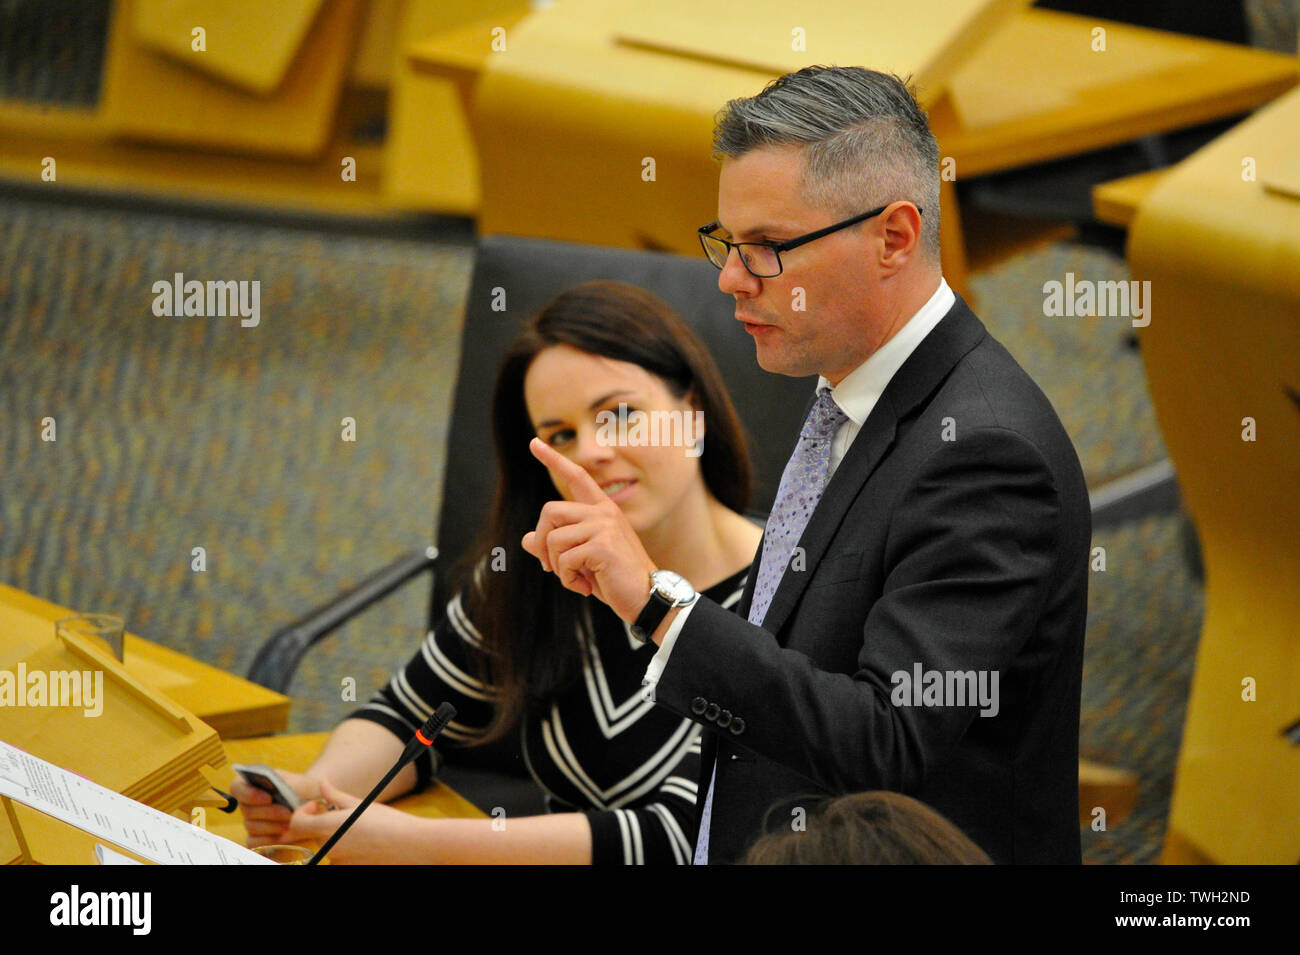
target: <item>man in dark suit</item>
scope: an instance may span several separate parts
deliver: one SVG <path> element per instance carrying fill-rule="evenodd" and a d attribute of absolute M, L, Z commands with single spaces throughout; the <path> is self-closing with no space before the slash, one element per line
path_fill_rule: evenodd
<path fill-rule="evenodd" d="M 760 366 L 777 374 L 820 374 L 819 391 L 787 468 L 739 614 L 695 597 L 690 583 L 651 565 L 615 505 L 585 486 L 572 502 L 548 504 L 524 545 L 575 591 L 595 594 L 661 647 L 646 676 L 657 703 L 709 726 L 698 797 L 702 815 L 696 862 L 735 862 L 760 833 L 773 805 L 783 806 L 771 825 L 790 824 L 792 799 L 881 788 L 916 796 L 952 820 L 999 862 L 1080 862 L 1077 793 L 1077 743 L 1090 536 L 1089 501 L 1076 454 L 1053 409 L 1040 390 L 941 278 L 938 244 L 938 151 L 924 114 L 899 79 L 867 70 L 809 68 L 782 78 L 755 97 L 730 102 L 719 118 L 714 149 L 722 158 L 718 222 L 701 229 L 701 240 L 754 343 Z M 583 471 L 534 441 L 538 458 L 576 484 Z"/>

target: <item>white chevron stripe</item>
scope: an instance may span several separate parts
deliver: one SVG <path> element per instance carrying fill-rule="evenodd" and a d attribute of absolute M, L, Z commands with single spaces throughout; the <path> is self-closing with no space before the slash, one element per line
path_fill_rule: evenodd
<path fill-rule="evenodd" d="M 583 652 L 583 677 L 598 726 L 605 739 L 611 739 L 625 731 L 655 706 L 653 694 L 648 695 L 641 689 L 620 703 L 615 703 L 601 659 L 588 604 L 584 603 L 581 618 L 577 625 L 578 642 Z M 727 608 L 734 606 L 743 596 L 744 578 L 720 606 Z M 631 648 L 639 648 L 641 643 L 632 637 L 628 625 L 622 624 Z"/>
<path fill-rule="evenodd" d="M 626 818 L 628 827 L 631 833 L 633 846 L 633 857 L 630 864 L 637 865 L 645 865 L 643 841 L 639 818 L 635 812 L 624 810 L 619 810 L 619 817 Z"/>
<path fill-rule="evenodd" d="M 573 800 L 559 797 L 546 782 L 534 766 L 529 749 L 529 736 L 526 726 L 521 722 L 519 729 L 520 747 L 525 767 L 531 777 L 543 792 L 548 812 L 557 812 L 556 806 L 570 806 Z M 559 768 L 563 769 L 555 758 L 549 724 L 544 719 L 541 723 L 544 744 L 552 756 L 552 763 Z M 602 806 L 595 806 L 600 809 L 607 808 Z"/>
<path fill-rule="evenodd" d="M 361 709 L 366 710 L 374 710 L 394 718 L 411 729 L 412 732 L 420 726 L 411 723 L 405 715 L 383 703 L 373 701 L 368 703 Z"/>
<path fill-rule="evenodd" d="M 423 724 L 433 712 L 435 707 L 427 702 L 411 687 L 403 669 L 396 672 L 390 681 L 389 688 L 402 704 L 417 716 L 417 726 Z"/>
<path fill-rule="evenodd" d="M 598 796 L 598 789 L 575 760 L 560 727 L 558 708 L 552 707 L 551 718 L 542 722 L 543 741 L 554 764 L 583 794 L 594 806 L 600 809 L 610 808 L 606 800 Z"/>
<path fill-rule="evenodd" d="M 624 805 L 633 802 L 659 785 L 664 774 L 678 765 L 700 732 L 699 726 L 688 720 L 683 720 L 681 725 L 659 751 L 651 757 L 637 770 L 611 789 L 608 795 L 613 796 L 640 777 L 646 777 L 643 783 L 613 800 L 613 805 Z"/>
<path fill-rule="evenodd" d="M 691 780 L 681 776 L 669 776 L 662 784 L 663 788 L 672 787 L 676 788 L 682 791 L 690 801 L 694 801 L 698 794 L 698 784 L 695 780 Z"/>
<path fill-rule="evenodd" d="M 447 609 L 447 618 L 457 632 L 463 640 L 475 647 L 481 647 L 484 638 L 466 615 L 461 602 L 461 597 L 458 592 L 455 597 L 449 602 Z"/>
<path fill-rule="evenodd" d="M 450 740 L 455 740 L 468 742 L 477 739 L 483 735 L 482 730 L 478 730 L 459 724 L 450 721 L 444 728 L 441 735 Z"/>
<path fill-rule="evenodd" d="M 653 804 L 646 807 L 660 818 L 677 865 L 687 864 L 691 857 L 691 846 L 676 819 L 665 807 L 659 804 Z"/>
<path fill-rule="evenodd" d="M 633 855 L 630 836 L 627 819 L 622 811 L 616 811 L 614 815 L 619 827 L 623 850 L 623 864 L 628 865 L 633 864 Z"/>
<path fill-rule="evenodd" d="M 658 791 L 665 796 L 671 796 L 676 797 L 690 804 L 694 804 L 697 799 L 697 794 L 687 792 L 676 786 L 665 784 L 660 787 Z"/>
<path fill-rule="evenodd" d="M 421 645 L 421 653 L 431 669 L 453 689 L 471 698 L 487 701 L 493 699 L 493 694 L 488 691 L 484 684 L 472 675 L 457 667 L 438 646 L 431 632 Z"/>
<path fill-rule="evenodd" d="M 684 720 L 665 744 L 654 754 L 627 776 L 606 789 L 599 786 L 586 771 L 568 743 L 557 706 L 552 706 L 549 719 L 542 721 L 543 739 L 557 768 L 589 799 L 601 808 L 614 808 L 632 803 L 658 786 L 664 774 L 671 771 L 698 741 L 700 730 L 692 721 Z"/>
<path fill-rule="evenodd" d="M 645 700 L 639 690 L 621 703 L 615 703 L 593 634 L 588 608 L 584 606 L 584 619 L 578 626 L 578 640 L 583 653 L 583 676 L 598 728 L 607 740 L 622 733 L 654 708 L 653 701 Z"/>
<path fill-rule="evenodd" d="M 475 739 L 482 735 L 482 730 L 452 721 L 445 726 L 442 734 L 451 739 L 467 741 Z M 420 724 L 414 724 L 402 713 L 382 703 L 372 702 L 365 705 L 362 710 L 376 710 L 394 718 L 409 728 L 413 732 L 420 728 Z"/>

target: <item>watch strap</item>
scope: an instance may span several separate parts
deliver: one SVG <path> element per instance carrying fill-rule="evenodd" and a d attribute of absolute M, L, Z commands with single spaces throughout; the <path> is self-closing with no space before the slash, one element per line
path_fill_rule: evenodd
<path fill-rule="evenodd" d="M 643 641 L 649 641 L 651 636 L 675 604 L 674 602 L 660 593 L 656 588 L 652 588 L 648 602 L 632 625 L 631 630 L 634 637 Z"/>

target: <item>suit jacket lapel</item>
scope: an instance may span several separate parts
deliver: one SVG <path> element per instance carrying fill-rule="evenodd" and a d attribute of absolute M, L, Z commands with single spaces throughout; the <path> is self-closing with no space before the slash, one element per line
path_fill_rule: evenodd
<path fill-rule="evenodd" d="M 779 632 L 798 601 L 854 499 L 895 442 L 898 421 L 935 390 L 961 358 L 965 356 L 986 333 L 983 326 L 959 295 L 952 308 L 922 341 L 895 374 L 868 417 L 830 481 L 797 546 L 803 549 L 804 572 L 785 571 L 763 621 L 763 628 L 774 634 Z M 747 584 L 746 595 L 752 593 L 752 586 Z"/>

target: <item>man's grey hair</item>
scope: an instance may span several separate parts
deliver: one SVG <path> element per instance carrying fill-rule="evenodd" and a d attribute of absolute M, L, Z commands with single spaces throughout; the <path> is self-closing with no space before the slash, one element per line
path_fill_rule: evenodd
<path fill-rule="evenodd" d="M 909 200 L 923 210 L 920 246 L 926 258 L 937 267 L 940 263 L 939 212 L 939 150 L 925 114 L 907 83 L 899 77 L 858 67 L 811 66 L 778 78 L 755 96 L 730 100 L 715 118 L 714 156 L 736 158 L 764 146 L 803 145 L 803 200 L 844 219 L 899 200 Z"/>

